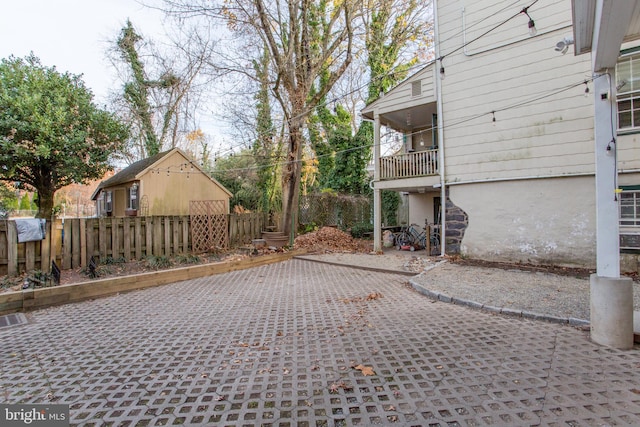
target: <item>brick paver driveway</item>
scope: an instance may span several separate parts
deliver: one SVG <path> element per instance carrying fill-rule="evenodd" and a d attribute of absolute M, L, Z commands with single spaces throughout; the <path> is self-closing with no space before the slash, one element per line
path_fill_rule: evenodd
<path fill-rule="evenodd" d="M 498 316 L 428 299 L 409 289 L 403 276 L 294 260 L 277 264 L 33 312 L 28 325 L 0 329 L 2 403 L 69 403 L 72 425 L 124 425 L 317 426 L 384 425 L 431 426 L 488 425 L 638 425 L 640 421 L 640 351 L 622 352 L 590 344 L 587 333 L 567 326 Z"/>

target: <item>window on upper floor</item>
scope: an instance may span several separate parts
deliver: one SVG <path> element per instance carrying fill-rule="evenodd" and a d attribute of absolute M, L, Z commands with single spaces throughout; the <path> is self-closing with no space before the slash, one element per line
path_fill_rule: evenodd
<path fill-rule="evenodd" d="M 637 50 L 631 53 L 623 53 L 620 57 L 617 64 L 616 69 L 617 104 L 618 110 L 618 129 L 622 131 L 627 130 L 640 130 L 640 51 Z"/>

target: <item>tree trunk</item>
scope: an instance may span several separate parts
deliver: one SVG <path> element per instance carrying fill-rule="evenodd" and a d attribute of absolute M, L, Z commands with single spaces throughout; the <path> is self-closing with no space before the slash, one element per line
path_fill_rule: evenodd
<path fill-rule="evenodd" d="M 290 136 L 289 137 L 289 152 L 286 165 L 284 166 L 282 191 L 283 189 L 282 229 L 286 235 L 289 235 L 297 229 L 298 220 L 297 216 L 300 186 L 302 143 L 301 123 L 296 119 L 294 125 L 293 120 L 289 127 Z"/>
<path fill-rule="evenodd" d="M 47 189 L 37 188 L 38 200 L 37 198 L 38 211 L 36 215 L 36 218 L 50 219 L 53 211 L 54 192 Z"/>

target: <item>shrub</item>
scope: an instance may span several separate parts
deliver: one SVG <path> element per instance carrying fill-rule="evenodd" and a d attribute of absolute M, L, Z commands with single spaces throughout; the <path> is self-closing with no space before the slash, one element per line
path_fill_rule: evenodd
<path fill-rule="evenodd" d="M 374 229 L 373 224 L 367 223 L 357 223 L 352 226 L 350 232 L 353 238 L 360 238 L 364 237 L 365 233 L 370 233 L 374 231 Z"/>
<path fill-rule="evenodd" d="M 172 263 L 169 257 L 163 256 L 159 256 L 151 255 L 146 258 L 147 265 L 151 268 L 158 269 L 167 268 L 171 267 Z"/>

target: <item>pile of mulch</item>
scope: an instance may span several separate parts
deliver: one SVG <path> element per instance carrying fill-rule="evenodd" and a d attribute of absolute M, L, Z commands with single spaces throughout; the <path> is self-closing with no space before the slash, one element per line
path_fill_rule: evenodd
<path fill-rule="evenodd" d="M 323 253 L 330 252 L 370 252 L 369 243 L 354 239 L 351 235 L 334 227 L 322 227 L 319 230 L 301 235 L 295 238 L 294 245 L 294 249 L 306 249 L 311 252 L 319 252 Z"/>

